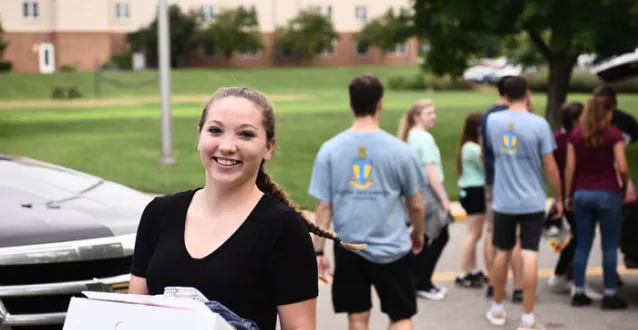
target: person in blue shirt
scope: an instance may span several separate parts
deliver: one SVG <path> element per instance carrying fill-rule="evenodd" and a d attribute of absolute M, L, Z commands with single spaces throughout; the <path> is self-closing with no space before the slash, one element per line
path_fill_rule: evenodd
<path fill-rule="evenodd" d="M 373 284 L 379 297 L 382 312 L 389 316 L 392 329 L 413 329 L 412 318 L 417 312 L 415 279 L 412 272 L 416 255 L 423 250 L 425 234 L 425 213 L 421 190 L 427 183 L 422 169 L 407 144 L 380 128 L 379 120 L 383 103 L 383 84 L 373 75 L 360 75 L 349 84 L 350 105 L 355 117 L 353 125 L 324 143 L 318 152 L 313 167 L 309 190 L 309 194 L 317 199 L 315 222 L 320 228 L 329 228 L 331 221 L 341 240 L 366 243 L 367 249 L 353 252 L 334 245 L 334 276 L 332 284 L 332 301 L 335 313 L 348 313 L 349 329 L 368 329 L 372 304 L 370 288 Z M 320 279 L 330 281 L 326 274 L 330 265 L 323 252 L 324 239 L 316 239 L 315 246 Z M 414 226 L 412 232 L 406 224 L 408 218 Z"/>
<path fill-rule="evenodd" d="M 494 287 L 494 297 L 491 309 L 487 310 L 486 317 L 491 324 L 501 326 L 505 325 L 507 319 L 504 307 L 505 286 L 507 279 L 507 265 L 518 239 L 522 250 L 524 291 L 523 296 L 523 313 L 519 330 L 542 330 L 546 328 L 535 318 L 534 309 L 538 270 L 538 253 L 546 208 L 546 189 L 543 173 L 545 173 L 556 201 L 556 213 L 552 219 L 561 219 L 563 212 L 563 201 L 559 171 L 553 155 L 556 145 L 550 125 L 544 118 L 529 111 L 531 93 L 525 78 L 516 76 L 508 78 L 504 85 L 505 95 L 510 103 L 507 110 L 492 114 L 487 121 L 488 126 L 486 140 L 491 144 L 494 158 L 493 210 L 494 214 L 492 236 L 492 243 L 497 250 L 491 274 Z"/>
<path fill-rule="evenodd" d="M 485 174 L 485 187 L 484 191 L 485 197 L 485 223 L 486 231 L 484 241 L 484 260 L 488 278 L 484 279 L 489 283 L 486 295 L 490 299 L 493 295 L 493 286 L 490 281 L 493 262 L 496 254 L 496 250 L 492 244 L 493 212 L 492 207 L 492 203 L 494 176 L 494 156 L 492 147 L 490 142 L 487 138 L 487 122 L 490 115 L 503 111 L 508 109 L 509 102 L 504 93 L 504 84 L 510 76 L 506 76 L 501 78 L 497 85 L 499 96 L 498 101 L 484 113 L 480 127 L 481 137 L 482 155 Z M 522 302 L 522 296 L 523 292 L 522 287 L 522 258 L 519 244 L 518 243 L 513 252 L 511 262 L 511 266 L 514 282 L 514 291 L 512 295 L 512 301 L 516 303 Z"/>

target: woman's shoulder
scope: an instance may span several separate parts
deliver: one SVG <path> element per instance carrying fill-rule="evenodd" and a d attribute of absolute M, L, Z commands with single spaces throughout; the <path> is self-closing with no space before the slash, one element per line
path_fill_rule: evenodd
<path fill-rule="evenodd" d="M 185 203 L 190 203 L 194 195 L 200 188 L 196 188 L 194 189 L 186 190 L 164 195 L 159 195 L 153 198 L 145 208 L 154 212 L 162 212 L 172 210 L 174 210 L 176 205 L 182 205 Z"/>
<path fill-rule="evenodd" d="M 480 151 L 480 147 L 481 148 L 479 144 L 473 141 L 466 141 L 462 146 L 461 148 L 462 152 L 470 152 L 478 150 Z"/>

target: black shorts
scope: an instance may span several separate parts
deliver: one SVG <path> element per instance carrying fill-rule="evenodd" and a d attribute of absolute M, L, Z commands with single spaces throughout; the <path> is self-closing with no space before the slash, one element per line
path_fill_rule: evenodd
<path fill-rule="evenodd" d="M 460 202 L 467 215 L 470 215 L 484 213 L 486 212 L 485 187 L 483 186 L 477 186 L 475 187 L 468 187 L 461 189 L 460 194 Z"/>
<path fill-rule="evenodd" d="M 413 317 L 417 311 L 415 280 L 412 272 L 414 260 L 414 255 L 410 252 L 405 256 L 396 261 L 386 264 L 378 264 L 370 262 L 357 254 L 335 245 L 334 258 L 335 267 L 332 288 L 332 300 L 335 313 L 359 313 L 368 311 L 372 308 L 371 285 L 373 285 L 379 297 L 382 312 L 388 315 L 393 322 Z"/>
<path fill-rule="evenodd" d="M 528 214 L 505 214 L 494 211 L 493 244 L 497 249 L 506 250 L 511 250 L 515 246 L 517 237 L 517 227 L 520 226 L 519 232 L 521 243 L 521 250 L 538 251 L 544 223 L 545 212 L 541 212 Z"/>

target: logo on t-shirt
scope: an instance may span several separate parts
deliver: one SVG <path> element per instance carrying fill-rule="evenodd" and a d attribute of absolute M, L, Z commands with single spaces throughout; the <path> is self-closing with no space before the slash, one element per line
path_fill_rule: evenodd
<path fill-rule="evenodd" d="M 514 124 L 510 123 L 508 127 L 508 131 L 503 137 L 503 144 L 501 148 L 504 152 L 510 155 L 513 155 L 517 153 L 518 149 L 517 142 L 518 144 L 518 137 L 514 131 Z"/>
<path fill-rule="evenodd" d="M 372 185 L 372 181 L 370 176 L 372 169 L 373 165 L 371 160 L 366 157 L 366 151 L 364 145 L 359 148 L 359 153 L 358 157 L 354 159 L 352 165 L 353 176 L 349 183 L 357 189 L 362 190 L 368 189 Z"/>

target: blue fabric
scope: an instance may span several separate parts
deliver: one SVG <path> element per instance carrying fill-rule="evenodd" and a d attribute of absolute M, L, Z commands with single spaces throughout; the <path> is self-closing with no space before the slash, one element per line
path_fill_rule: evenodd
<path fill-rule="evenodd" d="M 499 104 L 495 104 L 487 110 L 484 114 L 482 118 L 480 129 L 482 137 L 483 143 L 483 153 L 485 173 L 485 181 L 486 185 L 493 185 L 494 181 L 494 155 L 493 150 L 491 144 L 487 135 L 487 122 L 488 116 L 494 113 L 508 109 L 508 105 Z"/>
<path fill-rule="evenodd" d="M 213 312 L 218 314 L 227 321 L 227 322 L 238 330 L 260 330 L 254 321 L 242 318 L 237 315 L 225 306 L 217 301 L 209 301 L 204 304 Z"/>
<path fill-rule="evenodd" d="M 606 290 L 615 290 L 617 285 L 617 247 L 618 249 L 622 217 L 622 198 L 617 194 L 612 192 L 600 190 L 575 190 L 573 198 L 573 206 L 578 240 L 574 261 L 574 287 L 583 291 L 585 283 L 585 273 L 595 234 L 595 228 L 597 220 L 600 227 L 603 255 L 603 261 L 604 285 Z"/>

